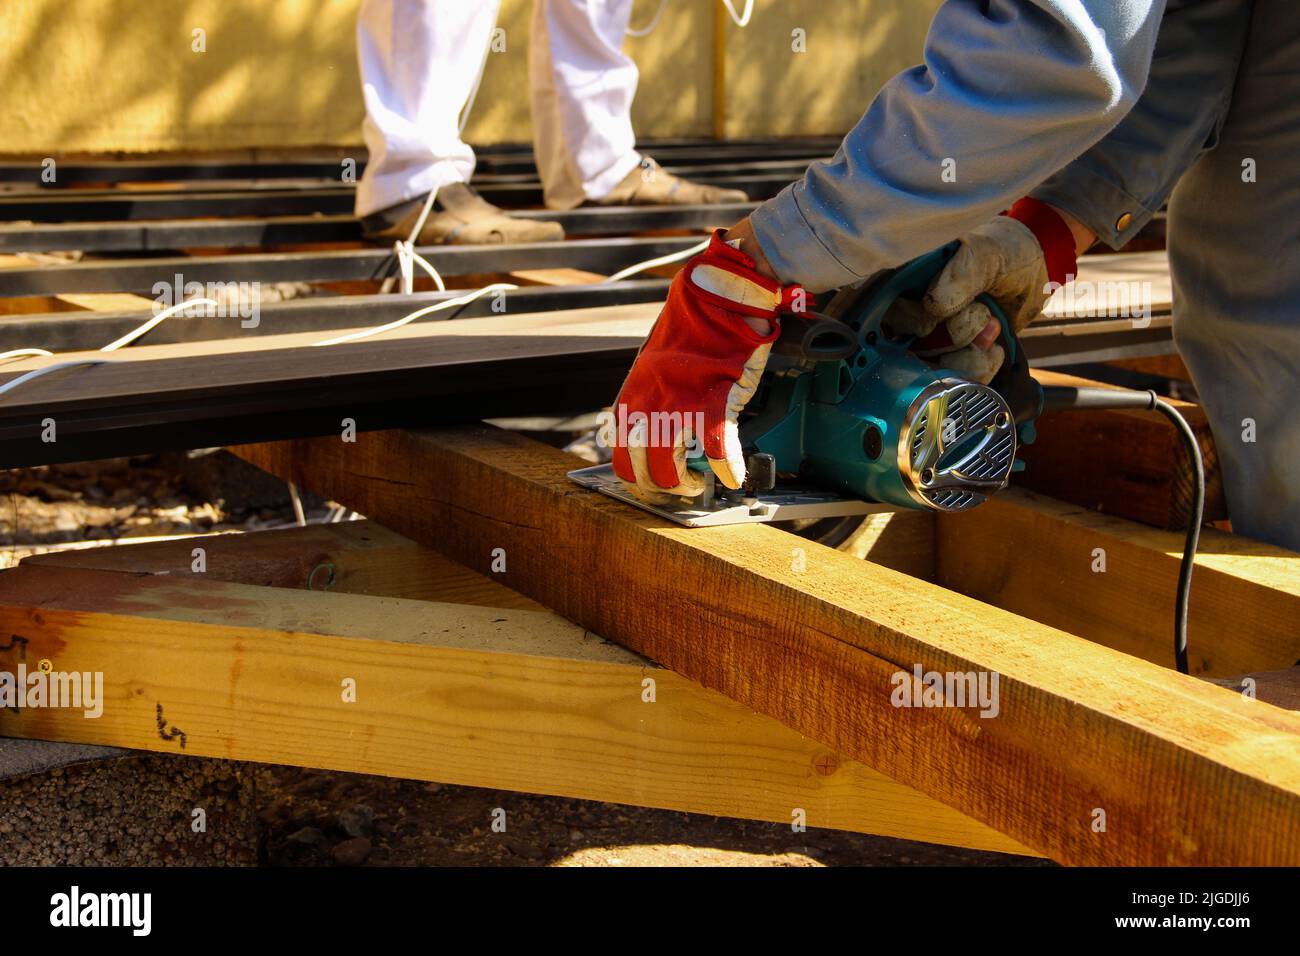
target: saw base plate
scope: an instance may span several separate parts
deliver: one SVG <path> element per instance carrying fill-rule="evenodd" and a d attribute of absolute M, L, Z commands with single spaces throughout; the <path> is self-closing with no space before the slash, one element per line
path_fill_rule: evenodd
<path fill-rule="evenodd" d="M 568 477 L 577 484 L 679 524 L 691 527 L 713 527 L 730 525 L 868 515 L 897 509 L 891 506 L 843 497 L 821 489 L 782 484 L 773 490 L 753 497 L 746 496 L 743 492 L 726 490 L 724 495 L 705 495 L 700 499 L 680 499 L 681 504 L 652 505 L 643 501 L 630 492 L 608 463 L 568 472 Z"/>

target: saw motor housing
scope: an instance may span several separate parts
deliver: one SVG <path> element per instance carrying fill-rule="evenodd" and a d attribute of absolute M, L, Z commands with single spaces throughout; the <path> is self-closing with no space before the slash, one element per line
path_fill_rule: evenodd
<path fill-rule="evenodd" d="M 755 395 L 739 423 L 741 442 L 747 453 L 773 456 L 776 475 L 795 475 L 848 497 L 952 513 L 972 508 L 1006 486 L 1015 467 L 1018 441 L 1033 441 L 1033 423 L 1042 408 L 1042 390 L 1029 375 L 1027 361 L 1004 314 L 987 295 L 982 300 L 1003 327 L 999 340 L 1007 357 L 1001 370 L 989 386 L 965 379 L 954 371 L 936 367 L 911 351 L 912 338 L 893 334 L 888 321 L 900 298 L 919 300 L 958 245 L 953 243 L 917 259 L 871 284 L 840 290 L 819 316 L 783 316 L 781 335 Z"/>

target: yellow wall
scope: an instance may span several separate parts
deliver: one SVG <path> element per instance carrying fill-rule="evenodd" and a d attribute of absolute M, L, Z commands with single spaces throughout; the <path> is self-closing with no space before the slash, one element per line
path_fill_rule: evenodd
<path fill-rule="evenodd" d="M 316 146 L 350 147 L 360 143 L 361 100 L 355 59 L 354 20 L 359 0 L 4 0 L 0 26 L 0 153 L 44 156 L 91 152 L 238 151 Z M 729 136 L 841 133 L 855 122 L 872 93 L 887 77 L 918 60 L 926 24 L 939 0 L 758 0 L 750 26 L 743 31 L 730 23 L 715 0 L 672 0 L 659 27 L 648 38 L 629 38 L 626 48 L 642 68 L 633 121 L 640 137 L 709 136 L 717 129 Z M 506 30 L 506 52 L 492 55 L 466 135 L 473 142 L 527 141 L 531 137 L 527 91 L 527 38 L 531 0 L 504 0 L 499 24 Z M 658 0 L 637 0 L 632 24 L 648 23 Z M 726 91 L 724 116 L 715 115 L 714 88 L 720 82 Z M 792 52 L 792 30 L 805 30 L 807 53 Z M 192 50 L 194 29 L 206 30 L 206 52 Z M 714 56 L 725 48 L 723 76 L 715 76 Z"/>

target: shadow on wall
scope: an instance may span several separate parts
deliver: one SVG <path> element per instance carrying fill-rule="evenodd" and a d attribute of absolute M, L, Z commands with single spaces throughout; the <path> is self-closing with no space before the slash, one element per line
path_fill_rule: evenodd
<path fill-rule="evenodd" d="M 226 150 L 263 146 L 286 147 L 359 142 L 362 105 L 355 55 L 355 16 L 358 0 L 71 0 L 6 0 L 0 35 L 0 128 L 6 133 L 2 151 L 62 155 L 81 151 Z"/>
<path fill-rule="evenodd" d="M 727 21 L 726 130 L 727 136 L 842 134 L 858 122 L 873 96 L 890 77 L 921 62 L 925 36 L 939 0 L 840 0 L 832 5 L 819 0 L 783 0 L 779 4 L 758 0 L 750 27 L 742 30 Z"/>
<path fill-rule="evenodd" d="M 349 148 L 360 144 L 363 104 L 356 63 L 355 29 L 358 0 L 5 0 L 0 37 L 0 128 L 5 134 L 0 153 L 56 157 L 85 152 L 225 151 L 323 146 Z M 873 93 L 890 75 L 919 61 L 925 31 L 937 0 L 757 0 L 752 22 L 743 31 L 726 19 L 725 131 L 728 136 L 840 134 L 856 122 Z M 645 38 L 628 38 L 625 48 L 642 70 L 632 118 L 639 137 L 712 136 L 716 0 L 670 0 L 657 30 Z M 527 62 L 531 0 L 503 0 L 498 22 L 505 50 L 491 55 L 466 137 L 477 143 L 531 140 Z M 657 0 L 636 0 L 632 23 L 648 24 Z"/>

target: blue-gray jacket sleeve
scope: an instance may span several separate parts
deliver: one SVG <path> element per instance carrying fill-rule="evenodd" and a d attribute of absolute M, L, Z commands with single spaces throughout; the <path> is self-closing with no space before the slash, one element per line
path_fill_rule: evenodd
<path fill-rule="evenodd" d="M 830 161 L 812 165 L 804 177 L 755 210 L 751 220 L 760 245 L 779 277 L 817 292 L 848 284 L 917 256 L 993 217 L 1106 135 L 1132 107 L 1144 88 L 1165 1 L 1161 0 L 945 0 L 933 19 L 925 45 L 924 64 L 894 77 L 876 97 Z"/>
<path fill-rule="evenodd" d="M 1074 215 L 1114 249 L 1131 239 L 1165 203 L 1181 175 L 1207 150 L 1214 146 L 1225 119 L 1249 29 L 1253 0 L 1169 0 L 1158 38 L 1147 86 L 1137 104 L 1109 135 L 1034 190 L 1032 195 Z"/>

